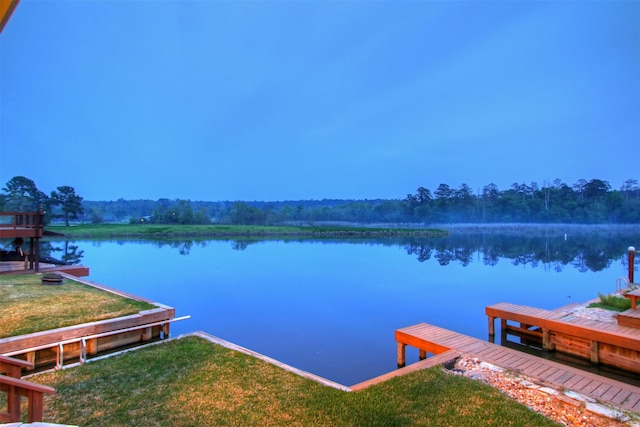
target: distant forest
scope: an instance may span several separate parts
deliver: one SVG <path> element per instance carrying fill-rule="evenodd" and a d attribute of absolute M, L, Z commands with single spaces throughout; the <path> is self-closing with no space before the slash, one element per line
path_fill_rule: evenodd
<path fill-rule="evenodd" d="M 83 201 L 84 215 L 79 218 L 82 222 L 133 222 L 200 224 L 211 223 L 269 225 L 288 223 L 343 222 L 370 223 L 530 223 L 625 224 L 640 223 L 640 188 L 636 179 L 627 179 L 620 189 L 612 189 L 608 182 L 599 179 L 581 180 L 570 186 L 557 179 L 552 182 L 523 184 L 514 183 L 509 189 L 501 190 L 494 184 L 490 184 L 475 193 L 466 183 L 454 188 L 442 183 L 432 191 L 422 186 L 402 199 L 348 200 L 331 199 L 286 201 L 221 201 L 215 202 L 161 199 L 156 201 L 148 200 Z"/>
<path fill-rule="evenodd" d="M 67 224 L 71 221 L 96 224 L 116 222 L 170 224 L 239 224 L 256 225 L 299 224 L 324 222 L 375 223 L 387 224 L 410 223 L 432 224 L 447 223 L 559 223 L 590 224 L 640 224 L 640 188 L 636 179 L 627 179 L 619 189 L 612 189 L 608 182 L 600 179 L 581 180 L 570 186 L 558 179 L 551 182 L 525 184 L 513 183 L 510 188 L 502 190 L 490 183 L 476 192 L 465 183 L 456 188 L 442 183 L 433 191 L 422 187 L 400 199 L 351 200 L 335 199 L 280 201 L 195 201 L 179 199 L 95 201 L 84 200 L 70 185 L 60 186 L 48 195 L 38 189 L 32 180 L 19 176 L 11 179 L 0 193 L 0 211 L 22 211 L 45 210 L 48 222 L 62 221 Z"/>

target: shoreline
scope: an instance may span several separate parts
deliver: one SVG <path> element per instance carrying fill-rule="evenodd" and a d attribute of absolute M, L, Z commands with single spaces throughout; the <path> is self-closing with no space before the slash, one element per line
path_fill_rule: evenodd
<path fill-rule="evenodd" d="M 501 223 L 436 223 L 432 224 L 410 223 L 371 223 L 333 222 L 318 221 L 320 222 L 295 222 L 269 226 L 221 225 L 111 224 L 90 225 L 86 224 L 68 226 L 53 225 L 46 227 L 55 234 L 49 237 L 84 238 L 172 238 L 235 238 L 339 238 L 420 237 L 431 238 L 448 237 L 457 234 L 494 234 L 548 237 L 552 236 L 563 237 L 593 235 L 622 236 L 639 236 L 638 224 L 611 224 Z"/>

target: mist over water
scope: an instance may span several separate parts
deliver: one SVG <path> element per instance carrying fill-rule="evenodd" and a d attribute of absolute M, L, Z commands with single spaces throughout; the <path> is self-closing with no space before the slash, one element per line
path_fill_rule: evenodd
<path fill-rule="evenodd" d="M 395 329 L 424 322 L 487 340 L 487 319 L 484 313 L 485 306 L 503 301 L 549 309 L 597 298 L 598 294 L 615 292 L 616 277 L 627 276 L 627 248 L 631 245 L 640 246 L 640 236 L 631 234 L 620 236 L 602 234 L 538 236 L 492 233 L 455 233 L 449 237 L 436 239 L 268 240 L 222 240 L 50 241 L 51 248 L 63 248 L 74 253 L 77 261 L 90 267 L 90 280 L 175 307 L 177 316 L 191 315 L 191 319 L 173 324 L 172 335 L 201 330 L 313 373 L 346 385 L 352 385 L 396 368 Z M 407 363 L 417 360 L 417 352 L 409 351 Z"/>

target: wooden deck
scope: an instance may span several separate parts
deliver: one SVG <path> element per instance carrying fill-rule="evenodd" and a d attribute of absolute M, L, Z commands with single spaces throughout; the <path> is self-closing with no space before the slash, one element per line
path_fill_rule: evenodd
<path fill-rule="evenodd" d="M 0 238 L 11 238 L 11 239 L 19 237 L 24 238 L 39 238 L 43 237 L 44 231 L 44 212 L 0 212 Z"/>
<path fill-rule="evenodd" d="M 84 277 L 89 276 L 90 272 L 89 267 L 78 265 L 59 265 L 40 263 L 38 271 L 33 268 L 25 268 L 25 263 L 21 261 L 7 261 L 5 262 L 0 262 L 0 275 L 20 274 L 49 273 L 59 273 L 57 272 L 66 273 L 78 277 Z"/>
<path fill-rule="evenodd" d="M 23 243 L 20 245 L 20 249 L 30 255 L 26 258 L 28 261 L 28 268 L 38 272 L 40 261 L 40 240 L 45 233 L 44 228 L 44 212 L 39 211 L 35 212 L 0 212 L 0 238 L 7 239 L 22 239 Z M 25 238 L 29 238 L 29 245 L 28 249 L 22 247 Z"/>
<path fill-rule="evenodd" d="M 431 325 L 423 323 L 396 330 L 396 340 L 398 344 L 398 365 L 404 365 L 406 345 L 418 348 L 422 358 L 428 353 L 438 354 L 453 350 L 475 357 L 502 368 L 534 379 L 553 388 L 573 391 L 619 408 L 635 412 L 640 412 L 640 388 L 631 385 L 574 368 L 549 360 L 541 358 L 516 350 L 508 348 Z"/>
<path fill-rule="evenodd" d="M 168 338 L 170 334 L 170 324 L 191 317 L 187 316 L 176 318 L 174 308 L 155 302 L 84 279 L 77 278 L 61 272 L 60 275 L 92 287 L 121 296 L 151 303 L 156 308 L 141 311 L 135 314 L 80 324 L 23 335 L 0 338 L 0 354 L 25 359 L 33 364 L 36 369 L 51 366 L 61 367 L 66 363 L 78 361 L 82 363 L 100 353 Z"/>
<path fill-rule="evenodd" d="M 489 332 L 490 340 L 494 335 L 494 319 L 501 318 L 502 332 L 527 337 L 540 339 L 542 348 L 548 351 L 555 351 L 568 354 L 591 361 L 591 363 L 612 366 L 640 374 L 640 329 L 633 327 L 582 318 L 559 310 L 546 310 L 508 303 L 499 303 L 485 308 L 489 321 Z M 515 325 L 508 322 L 516 322 Z"/>

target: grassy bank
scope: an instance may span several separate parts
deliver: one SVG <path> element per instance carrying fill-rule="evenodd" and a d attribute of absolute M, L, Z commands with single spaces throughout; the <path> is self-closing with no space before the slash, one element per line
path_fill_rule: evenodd
<path fill-rule="evenodd" d="M 266 226 L 232 225 L 172 225 L 150 224 L 102 224 L 96 225 L 85 224 L 67 227 L 63 226 L 46 226 L 47 230 L 74 238 L 106 238 L 119 237 L 142 238 L 165 237 L 248 237 L 272 236 L 347 237 L 384 237 L 407 236 L 441 237 L 447 235 L 447 231 L 436 229 L 388 228 L 335 226 Z"/>
<path fill-rule="evenodd" d="M 66 370 L 37 375 L 29 380 L 56 387 L 56 395 L 47 397 L 45 404 L 45 421 L 90 426 L 209 426 L 213 425 L 362 426 L 397 426 L 420 425 L 430 426 L 475 425 L 491 426 L 554 425 L 551 421 L 515 402 L 491 387 L 476 381 L 444 373 L 438 369 L 421 371 L 380 384 L 358 392 L 349 393 L 324 386 L 249 356 L 224 348 L 197 337 L 188 337 Z"/>
<path fill-rule="evenodd" d="M 42 285 L 40 275 L 4 275 L 0 280 L 0 338 L 20 335 L 122 316 L 133 314 L 146 309 L 155 308 L 151 304 L 121 297 L 66 278 L 64 284 L 50 286 Z"/>

